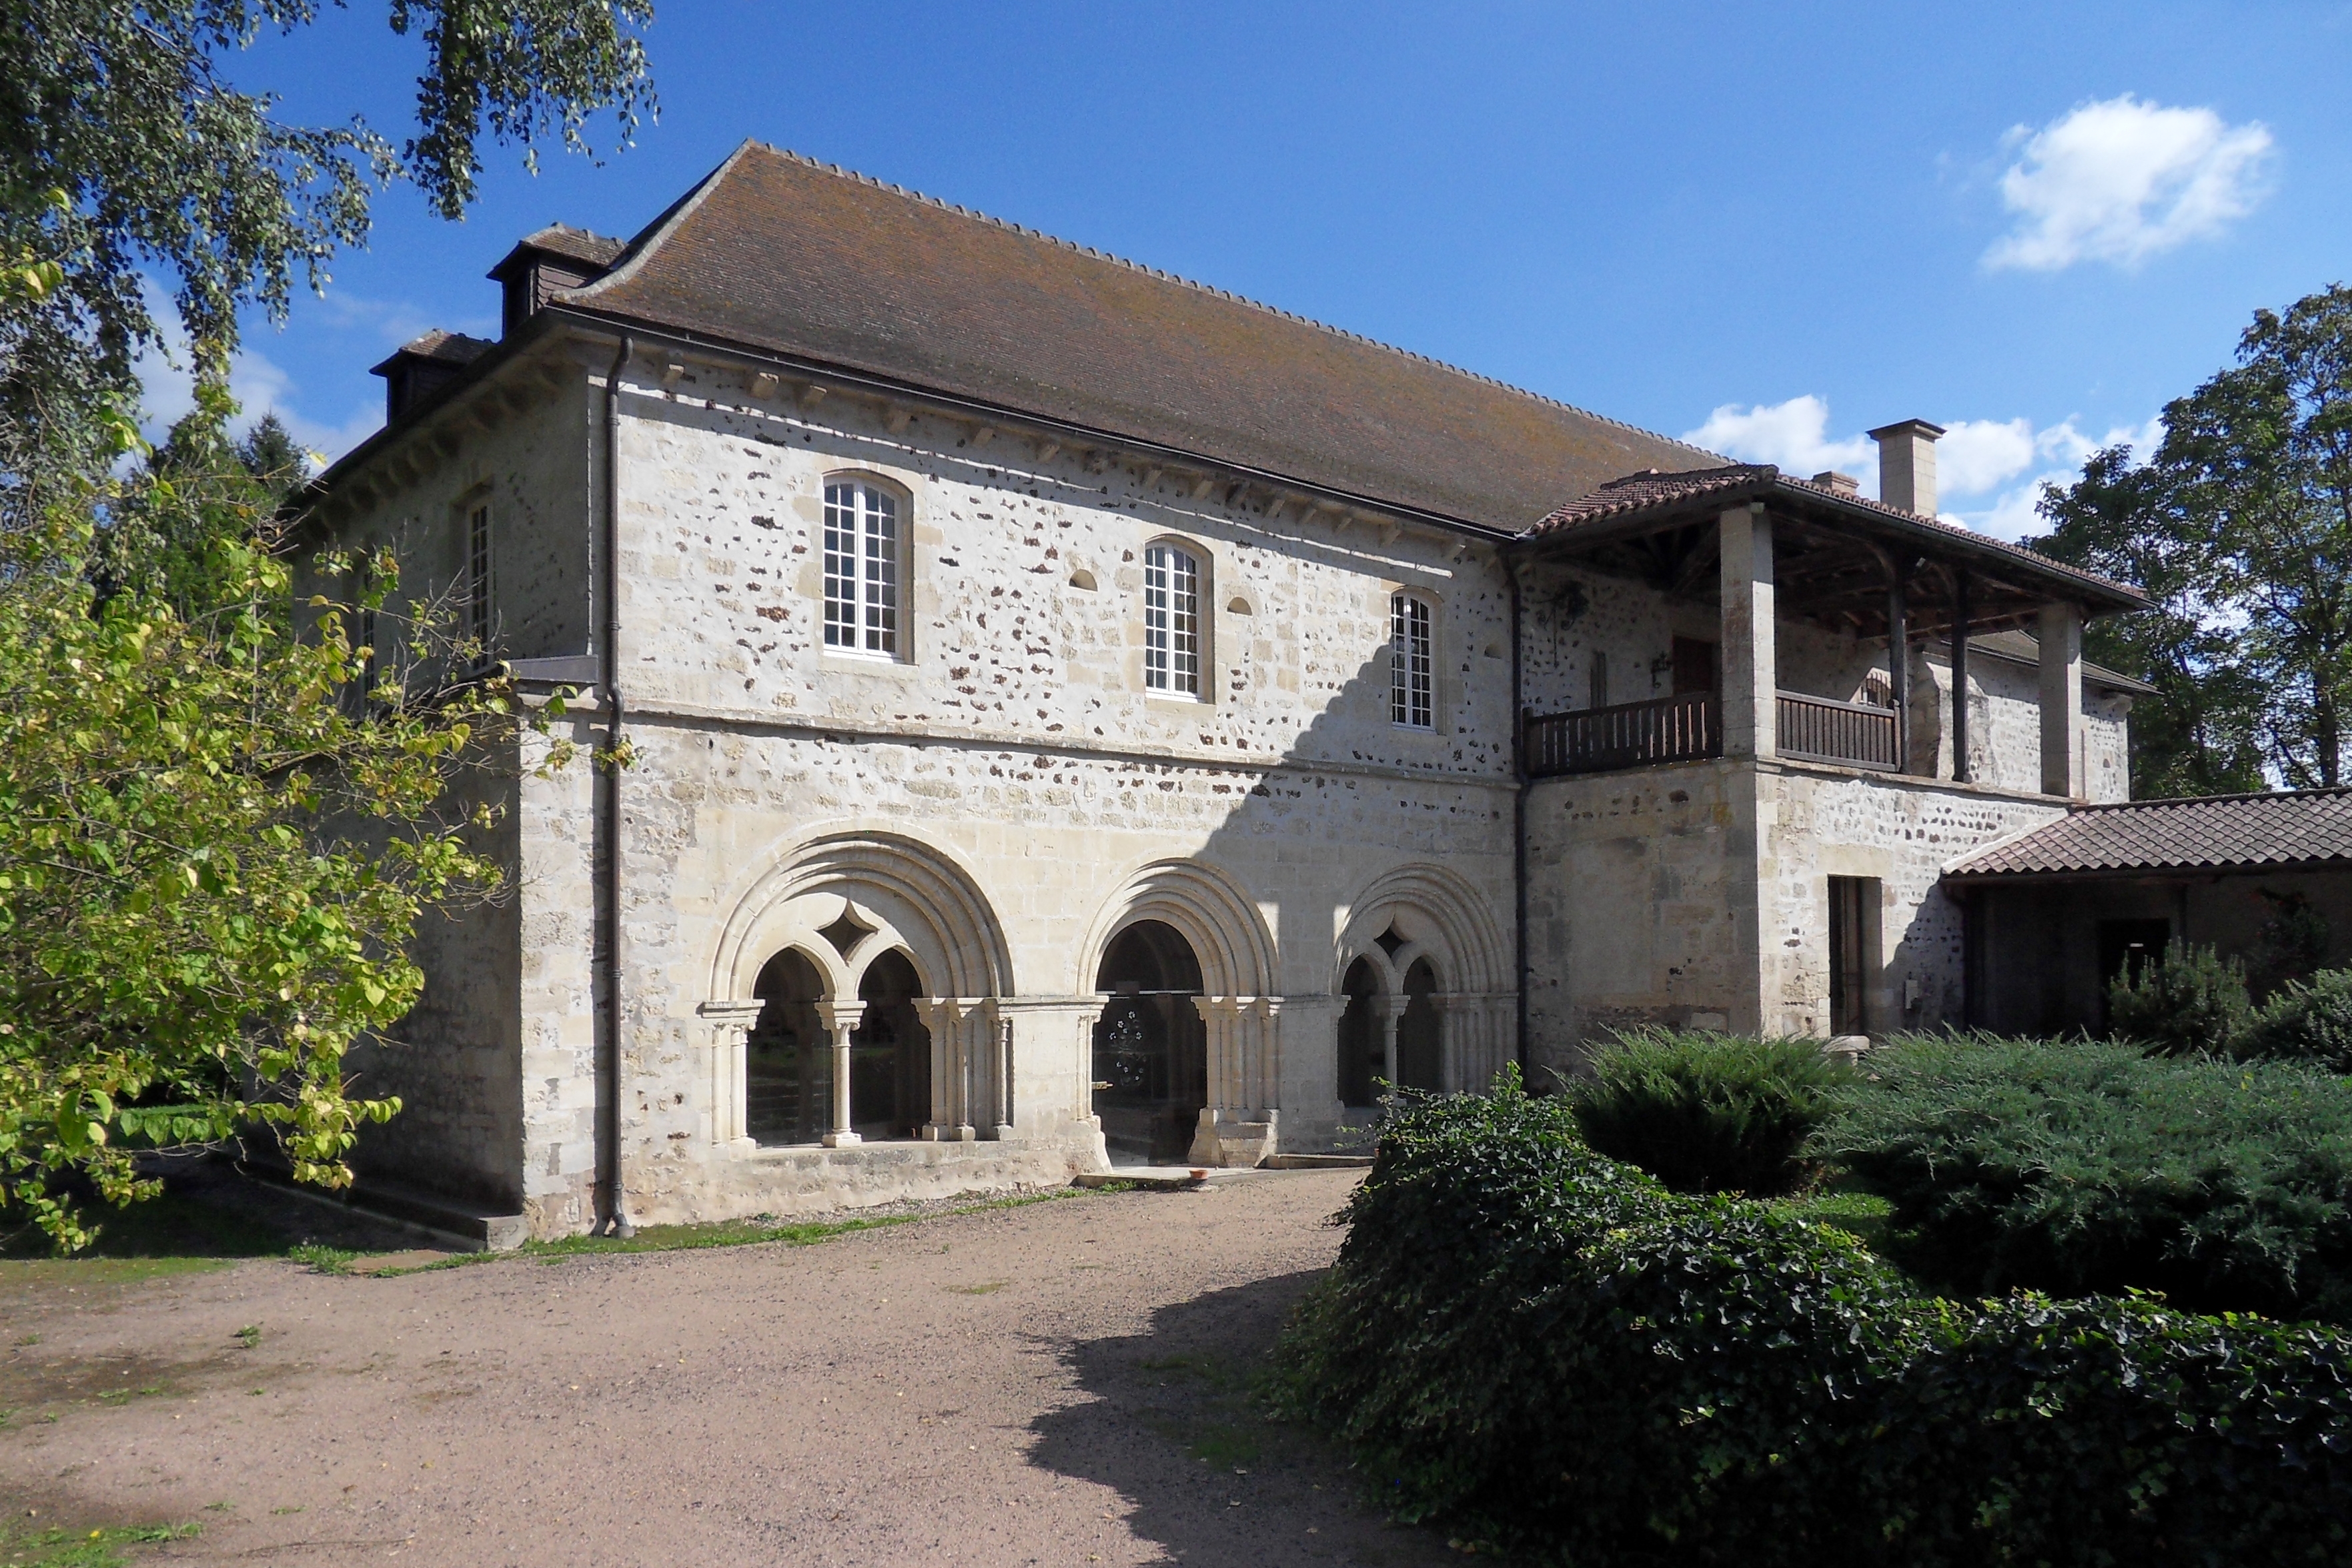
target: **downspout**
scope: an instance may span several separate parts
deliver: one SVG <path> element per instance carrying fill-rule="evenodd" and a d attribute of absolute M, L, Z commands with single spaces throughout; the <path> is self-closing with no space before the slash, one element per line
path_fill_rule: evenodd
<path fill-rule="evenodd" d="M 624 332 L 604 384 L 604 491 L 600 540 L 592 569 L 602 580 L 602 614 L 597 631 L 598 684 L 606 716 L 604 760 L 602 893 L 598 947 L 604 971 L 599 1071 L 604 1102 L 599 1135 L 599 1184 L 604 1210 L 593 1229 L 625 1239 L 635 1234 L 625 1207 L 622 1152 L 622 864 L 621 810 L 623 708 L 618 679 L 617 531 L 620 519 L 619 380 L 633 353 L 633 337 Z"/>
<path fill-rule="evenodd" d="M 1527 824 L 1528 778 L 1525 755 L 1526 715 L 1523 705 L 1521 586 L 1517 562 L 1505 556 L 1510 618 L 1511 682 L 1513 737 L 1512 758 L 1516 788 L 1514 799 L 1515 945 L 1517 1020 L 1515 1059 L 1524 1083 L 1529 1064 L 1528 948 L 1528 881 Z"/>

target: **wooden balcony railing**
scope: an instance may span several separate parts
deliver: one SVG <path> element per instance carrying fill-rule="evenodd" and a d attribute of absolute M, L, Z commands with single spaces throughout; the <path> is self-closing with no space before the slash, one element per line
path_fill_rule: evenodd
<path fill-rule="evenodd" d="M 1903 765 L 1897 715 L 1894 709 L 1781 691 L 1777 694 L 1777 749 L 1782 757 L 1898 771 Z"/>
<path fill-rule="evenodd" d="M 1723 748 L 1717 695 L 1703 693 L 1552 715 L 1529 715 L 1526 721 L 1525 747 L 1529 777 L 1540 778 L 1616 770 L 1717 757 Z M 1897 771 L 1903 765 L 1897 715 L 1894 709 L 1782 691 L 1776 695 L 1777 749 L 1781 757 Z"/>
<path fill-rule="evenodd" d="M 1529 775 L 1538 778 L 1622 769 L 1715 757 L 1722 750 L 1716 695 L 1700 693 L 1559 714 L 1528 716 L 1526 722 L 1526 752 Z"/>

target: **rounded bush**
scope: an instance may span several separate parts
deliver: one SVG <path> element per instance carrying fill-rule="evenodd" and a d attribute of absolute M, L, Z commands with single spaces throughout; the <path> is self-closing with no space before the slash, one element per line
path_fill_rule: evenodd
<path fill-rule="evenodd" d="M 2338 1073 L 2352 1073 L 2352 969 L 2319 971 L 2305 981 L 2291 982 L 2272 997 L 2237 1042 L 2237 1054 L 2247 1057 L 2297 1061 Z"/>
<path fill-rule="evenodd" d="M 2223 959 L 2211 946 L 2171 948 L 2143 967 L 2137 977 L 2126 972 L 2117 976 L 2107 990 L 2110 1034 L 2157 1054 L 2229 1053 L 2252 1019 L 2252 1009 L 2242 964 L 2234 958 Z"/>
<path fill-rule="evenodd" d="M 1598 1152 L 1639 1166 L 1677 1193 L 1738 1192 L 1759 1197 L 1784 1194 L 1801 1183 L 1808 1168 L 1800 1156 L 1808 1140 L 1832 1112 L 1834 1092 L 1850 1075 L 1849 1070 L 1824 1055 L 1818 1041 L 1801 1039 L 1768 1039 L 1651 1029 L 1625 1031 L 1589 1058 L 1590 1075 L 1570 1081 L 1565 1092 L 1584 1138 Z"/>

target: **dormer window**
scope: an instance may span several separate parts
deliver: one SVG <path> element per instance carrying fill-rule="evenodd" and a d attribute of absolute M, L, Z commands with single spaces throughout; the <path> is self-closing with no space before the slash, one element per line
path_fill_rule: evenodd
<path fill-rule="evenodd" d="M 824 635 L 826 648 L 896 659 L 900 653 L 900 504 L 898 497 L 871 482 L 839 477 L 826 483 L 823 529 Z"/>
<path fill-rule="evenodd" d="M 1171 543 L 1150 546 L 1145 552 L 1145 685 L 1150 691 L 1198 697 L 1201 690 L 1201 572 L 1198 559 Z"/>
<path fill-rule="evenodd" d="M 1420 596 L 1400 592 L 1391 597 L 1391 657 L 1392 724 L 1400 727 L 1423 730 L 1433 729 L 1433 658 L 1432 606 Z"/>

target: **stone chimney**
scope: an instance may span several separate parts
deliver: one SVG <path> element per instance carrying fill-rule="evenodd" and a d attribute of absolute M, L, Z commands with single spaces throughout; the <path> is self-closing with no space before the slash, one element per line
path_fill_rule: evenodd
<path fill-rule="evenodd" d="M 1881 473 L 1880 500 L 1887 506 L 1930 517 L 1937 516 L 1937 490 L 1934 444 L 1946 433 L 1943 428 L 1915 418 L 1867 432 L 1879 446 Z"/>
<path fill-rule="evenodd" d="M 1856 496 L 1859 490 L 1859 479 L 1855 476 L 1833 470 L 1819 473 L 1812 476 L 1811 483 L 1843 496 Z"/>

